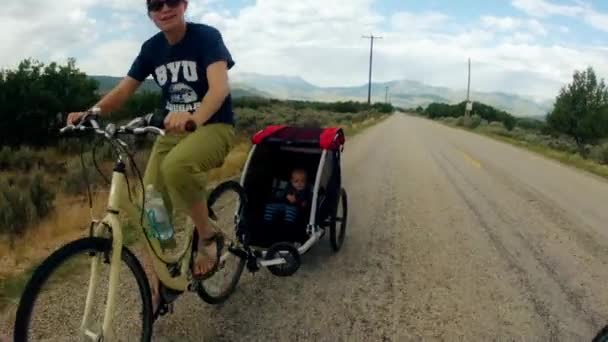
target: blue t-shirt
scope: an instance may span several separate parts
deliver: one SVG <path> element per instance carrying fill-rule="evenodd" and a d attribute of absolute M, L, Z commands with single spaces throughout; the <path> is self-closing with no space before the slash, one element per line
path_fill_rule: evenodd
<path fill-rule="evenodd" d="M 207 67 L 211 64 L 218 61 L 227 61 L 229 70 L 235 64 L 230 53 L 224 44 L 221 34 L 218 30 L 208 25 L 192 23 L 187 23 L 187 30 L 183 39 L 175 45 L 170 45 L 161 31 L 143 43 L 139 54 L 134 61 L 128 73 L 130 77 L 142 82 L 151 74 L 158 85 L 161 87 L 164 105 L 163 112 L 163 118 L 170 112 L 188 112 L 193 113 L 200 105 L 202 100 L 209 88 L 206 73 Z M 234 125 L 234 118 L 231 95 L 228 95 L 219 109 L 205 124 L 220 122 Z"/>

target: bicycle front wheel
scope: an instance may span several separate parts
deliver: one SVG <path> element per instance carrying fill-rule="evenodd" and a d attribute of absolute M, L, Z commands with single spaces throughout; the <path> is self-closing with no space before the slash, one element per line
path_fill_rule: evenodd
<path fill-rule="evenodd" d="M 225 241 L 225 247 L 221 256 L 217 272 L 212 277 L 199 283 L 197 287 L 197 292 L 200 298 L 210 304 L 220 304 L 227 300 L 234 291 L 242 273 L 245 265 L 245 260 L 229 251 L 230 247 L 237 248 L 241 245 L 237 235 L 237 227 L 235 223 L 236 218 L 242 219 L 246 206 L 246 196 L 242 187 L 236 181 L 227 181 L 217 186 L 210 194 L 208 200 L 208 205 L 210 220 L 216 229 L 223 234 Z"/>
<path fill-rule="evenodd" d="M 102 327 L 106 308 L 110 274 L 110 263 L 112 252 L 112 244 L 110 240 L 101 238 L 83 238 L 67 244 L 52 254 L 35 270 L 24 290 L 17 310 L 14 334 L 14 341 L 76 341 L 97 340 L 102 333 Z M 150 341 L 152 332 L 152 314 L 151 291 L 144 270 L 136 258 L 127 248 L 123 247 L 118 271 L 119 281 L 116 289 L 114 308 L 111 313 L 112 323 L 107 332 L 108 336 L 103 336 L 103 341 Z M 94 261 L 98 261 L 96 268 L 94 286 L 89 298 L 90 309 L 86 327 L 82 326 L 92 277 Z"/>

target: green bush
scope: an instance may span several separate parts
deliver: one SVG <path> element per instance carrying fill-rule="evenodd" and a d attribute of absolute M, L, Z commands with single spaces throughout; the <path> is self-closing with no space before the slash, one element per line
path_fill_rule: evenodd
<path fill-rule="evenodd" d="M 4 146 L 0 151 L 0 170 L 25 171 L 29 171 L 35 166 L 42 163 L 44 161 L 35 151 L 28 147 L 22 147 L 18 149 L 12 149 L 6 146 Z"/>
<path fill-rule="evenodd" d="M 525 141 L 530 144 L 537 145 L 542 145 L 544 144 L 544 140 L 543 136 L 533 133 L 526 133 L 521 136 L 521 140 Z"/>
<path fill-rule="evenodd" d="M 15 235 L 19 235 L 23 233 L 28 223 L 33 221 L 36 216 L 35 209 L 31 202 L 28 191 L 23 191 L 16 186 L 3 183 L 0 187 L 0 227 L 2 233 L 14 236 Z"/>
<path fill-rule="evenodd" d="M 608 143 L 604 143 L 604 144 L 597 146 L 596 146 L 591 149 L 589 157 L 594 160 L 602 164 L 608 164 Z"/>
<path fill-rule="evenodd" d="M 76 154 L 80 152 L 81 148 L 83 148 L 82 144 L 85 144 L 85 142 L 78 138 L 74 137 L 68 137 L 59 140 L 56 146 L 58 152 L 65 154 Z"/>
<path fill-rule="evenodd" d="M 55 193 L 45 185 L 44 176 L 42 172 L 35 172 L 31 178 L 31 183 L 29 187 L 30 191 L 30 197 L 33 204 L 36 210 L 37 217 L 42 218 L 46 216 L 54 208 Z"/>
<path fill-rule="evenodd" d="M 0 234 L 7 234 L 12 237 L 22 234 L 28 225 L 37 222 L 48 214 L 54 206 L 55 195 L 45 184 L 42 172 L 36 172 L 30 176 L 16 176 L 8 177 L 0 181 Z"/>
<path fill-rule="evenodd" d="M 5 146 L 0 149 L 0 170 L 6 170 L 10 168 L 13 163 L 12 161 L 13 159 L 13 154 L 12 149 L 7 146 Z"/>
<path fill-rule="evenodd" d="M 519 127 L 523 129 L 530 130 L 538 131 L 542 131 L 545 129 L 546 123 L 542 121 L 532 118 L 517 118 L 516 121 L 516 127 Z"/>
<path fill-rule="evenodd" d="M 516 121 L 515 117 L 506 112 L 478 102 L 473 102 L 473 114 L 481 117 L 481 118 L 490 122 L 497 121 L 502 122 L 507 130 L 511 130 L 515 127 Z M 441 103 L 432 103 L 428 105 L 424 112 L 425 115 L 433 119 L 441 117 L 459 117 L 463 115 L 465 111 L 466 102 L 464 101 L 458 104 L 452 105 Z"/>
<path fill-rule="evenodd" d="M 66 167 L 67 171 L 63 179 L 63 189 L 67 194 L 74 195 L 79 195 L 86 194 L 87 188 L 87 182 L 85 182 L 84 176 L 86 175 L 89 185 L 93 190 L 101 181 L 101 177 L 93 164 L 91 151 L 84 154 L 84 171 L 83 169 L 80 158 L 75 158 L 69 161 Z"/>
<path fill-rule="evenodd" d="M 115 158 L 115 154 L 114 149 L 113 149 L 111 144 L 106 141 L 99 141 L 95 149 L 95 157 L 97 161 L 101 161 L 106 160 L 104 161 L 112 160 Z M 133 145 L 128 145 L 131 146 Z"/>
<path fill-rule="evenodd" d="M 36 163 L 37 159 L 34 151 L 27 147 L 22 147 L 14 152 L 12 168 L 25 171 L 29 171 Z"/>
<path fill-rule="evenodd" d="M 465 120 L 464 116 L 461 116 L 456 119 L 455 124 L 460 127 L 463 127 L 465 122 Z"/>
<path fill-rule="evenodd" d="M 449 125 L 455 125 L 457 121 L 457 118 L 451 117 L 443 117 L 445 118 L 441 118 L 441 120 Z"/>
<path fill-rule="evenodd" d="M 463 119 L 464 126 L 469 128 L 474 129 L 480 126 L 482 118 L 478 115 L 473 115 L 469 117 Z"/>
<path fill-rule="evenodd" d="M 552 138 L 547 144 L 548 147 L 558 150 L 573 153 L 577 153 L 578 151 L 577 145 L 574 143 L 562 138 Z"/>

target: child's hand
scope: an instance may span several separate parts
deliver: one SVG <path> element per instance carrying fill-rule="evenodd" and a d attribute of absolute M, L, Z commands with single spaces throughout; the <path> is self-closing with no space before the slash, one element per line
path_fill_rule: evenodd
<path fill-rule="evenodd" d="M 289 194 L 288 196 L 287 194 L 287 198 L 290 203 L 295 203 L 296 201 L 296 199 L 294 195 L 293 194 Z"/>

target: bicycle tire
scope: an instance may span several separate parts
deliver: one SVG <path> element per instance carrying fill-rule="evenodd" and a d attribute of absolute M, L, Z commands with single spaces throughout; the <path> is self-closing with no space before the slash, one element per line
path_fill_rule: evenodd
<path fill-rule="evenodd" d="M 234 273 L 230 278 L 230 282 L 227 288 L 222 291 L 218 294 L 213 294 L 206 286 L 205 282 L 214 279 L 215 275 L 205 281 L 201 281 L 197 287 L 197 294 L 202 300 L 209 304 L 220 304 L 226 301 L 234 292 L 245 266 L 246 260 L 240 257 Z M 221 197 L 221 195 L 229 191 L 234 191 L 238 196 L 240 202 L 239 215 L 242 219 L 247 206 L 245 191 L 239 183 L 235 181 L 225 181 L 212 190 L 208 197 L 207 205 L 210 213 L 213 213 L 213 206 L 217 200 Z M 237 238 L 237 232 L 235 226 L 234 235 Z M 223 246 L 226 249 L 230 246 Z M 239 257 L 235 255 L 234 257 Z"/>
<path fill-rule="evenodd" d="M 41 289 L 44 284 L 57 268 L 71 257 L 87 251 L 104 253 L 111 250 L 112 246 L 111 240 L 103 238 L 87 237 L 70 242 L 53 253 L 39 265 L 28 282 L 21 297 L 16 314 L 14 334 L 13 333 L 14 341 L 19 342 L 23 342 L 27 341 L 28 331 L 33 307 Z M 151 292 L 146 275 L 141 265 L 135 256 L 127 247 L 123 247 L 121 258 L 127 265 L 135 277 L 139 290 L 143 305 L 143 316 L 141 340 L 147 342 L 151 340 L 152 330 L 152 311 Z"/>
<path fill-rule="evenodd" d="M 348 207 L 347 194 L 343 187 L 340 192 L 340 195 L 342 206 L 343 217 L 340 218 L 340 231 L 337 235 L 337 223 L 338 218 L 337 215 L 339 203 L 338 204 L 335 211 L 334 216 L 331 220 L 330 229 L 330 241 L 332 249 L 336 252 L 340 250 L 343 244 L 345 236 L 346 231 L 348 211 Z"/>
<path fill-rule="evenodd" d="M 593 339 L 592 342 L 608 342 L 608 325 L 607 325 L 601 329 L 596 335 Z"/>

